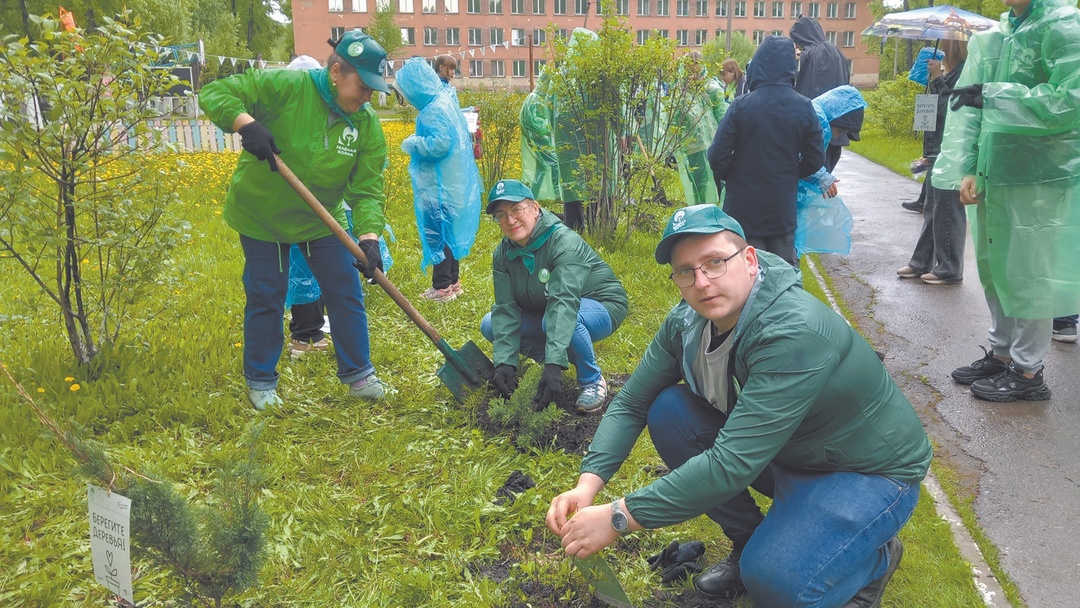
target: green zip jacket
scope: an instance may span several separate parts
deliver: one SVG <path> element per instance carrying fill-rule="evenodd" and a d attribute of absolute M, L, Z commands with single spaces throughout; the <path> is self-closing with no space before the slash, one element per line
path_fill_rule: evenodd
<path fill-rule="evenodd" d="M 888 476 L 905 483 L 918 483 L 925 476 L 933 453 L 917 413 L 890 377 L 869 344 L 837 314 L 801 288 L 793 268 L 775 255 L 758 251 L 762 271 L 735 327 L 730 358 L 729 417 L 712 447 L 656 481 L 626 497 L 627 508 L 641 525 L 651 529 L 686 521 L 727 500 L 748 487 L 770 463 L 798 472 L 850 471 Z M 649 407 L 661 390 L 685 380 L 694 394 L 702 394 L 690 371 L 707 321 L 683 301 L 669 313 L 631 378 L 610 404 L 580 469 L 607 480 L 618 470 L 644 428 Z"/>
<path fill-rule="evenodd" d="M 381 233 L 385 225 L 384 214 L 383 172 L 387 154 L 384 133 L 374 110 L 367 104 L 349 117 L 355 128 L 333 113 L 320 96 L 313 80 L 314 71 L 258 69 L 209 83 L 200 92 L 200 107 L 219 128 L 230 134 L 237 115 L 247 112 L 270 130 L 281 153 L 280 157 L 342 226 L 346 226 L 345 203 L 353 210 L 354 234 Z M 332 235 L 330 231 L 282 177 L 271 172 L 267 162 L 258 160 L 246 151 L 241 154 L 229 188 L 223 215 L 228 225 L 241 234 L 258 240 L 285 243 L 300 243 Z"/>
<path fill-rule="evenodd" d="M 603 305 L 611 316 L 614 331 L 627 315 L 628 301 L 625 290 L 608 265 L 577 233 L 567 227 L 552 213 L 542 210 L 530 243 L 554 226 L 554 233 L 534 252 L 535 264 L 531 273 L 524 263 L 523 258 L 509 259 L 507 252 L 521 247 L 504 237 L 493 254 L 493 275 L 495 302 L 492 309 L 494 363 L 517 366 L 520 347 L 521 312 L 543 313 L 546 336 L 544 362 L 569 368 L 567 350 L 576 327 L 581 298 L 593 299 Z"/>

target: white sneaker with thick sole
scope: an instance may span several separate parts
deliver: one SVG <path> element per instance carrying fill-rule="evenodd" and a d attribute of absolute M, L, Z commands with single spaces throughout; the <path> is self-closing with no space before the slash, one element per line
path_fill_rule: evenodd
<path fill-rule="evenodd" d="M 275 408 L 283 405 L 283 401 L 278 395 L 275 389 L 268 389 L 264 390 L 258 389 L 249 389 L 249 399 L 256 410 L 262 411 L 268 408 Z"/>

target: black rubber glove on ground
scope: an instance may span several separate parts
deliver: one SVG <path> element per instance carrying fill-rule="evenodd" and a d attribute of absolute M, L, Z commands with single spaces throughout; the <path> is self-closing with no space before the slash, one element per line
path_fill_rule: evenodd
<path fill-rule="evenodd" d="M 533 403 L 534 409 L 540 409 L 545 407 L 555 399 L 562 387 L 562 368 L 555 364 L 545 364 Z"/>
<path fill-rule="evenodd" d="M 516 376 L 516 368 L 508 364 L 500 364 L 495 370 L 492 380 L 492 384 L 498 396 L 508 400 L 513 392 L 517 389 L 518 383 Z"/>
<path fill-rule="evenodd" d="M 269 130 L 257 120 L 242 127 L 236 131 L 242 136 L 241 144 L 244 149 L 261 161 L 267 161 L 272 172 L 278 172 L 278 166 L 274 155 L 282 152 L 276 145 L 273 135 Z"/>
<path fill-rule="evenodd" d="M 951 94 L 951 98 L 953 102 L 951 108 L 954 112 L 962 107 L 968 106 L 974 108 L 979 109 L 983 108 L 984 102 L 982 92 L 983 84 L 974 84 L 964 87 L 957 88 L 947 92 Z"/>
<path fill-rule="evenodd" d="M 381 271 L 383 270 L 383 265 L 378 239 L 366 239 L 358 241 L 359 246 L 368 261 L 366 265 L 358 260 L 354 262 L 354 266 L 368 279 L 375 279 L 375 268 Z"/>
<path fill-rule="evenodd" d="M 672 541 L 661 553 L 650 556 L 647 560 L 652 570 L 660 570 L 662 583 L 669 584 L 679 581 L 702 570 L 698 561 L 705 552 L 705 545 L 700 541 L 692 541 L 681 544 L 677 541 Z"/>

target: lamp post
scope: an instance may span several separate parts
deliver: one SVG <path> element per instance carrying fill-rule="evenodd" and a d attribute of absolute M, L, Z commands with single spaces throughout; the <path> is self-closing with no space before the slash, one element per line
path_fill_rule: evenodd
<path fill-rule="evenodd" d="M 727 10 L 726 38 L 725 51 L 726 55 L 730 55 L 732 42 L 732 20 L 733 16 L 732 13 L 733 9 L 732 4 L 732 0 L 726 0 Z"/>
<path fill-rule="evenodd" d="M 529 86 L 530 93 L 534 87 L 533 52 L 533 34 L 528 34 L 526 38 L 528 42 L 528 62 L 527 66 L 530 88 Z"/>

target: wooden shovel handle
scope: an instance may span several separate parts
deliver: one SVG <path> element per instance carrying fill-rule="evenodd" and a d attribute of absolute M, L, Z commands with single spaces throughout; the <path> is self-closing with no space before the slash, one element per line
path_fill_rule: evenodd
<path fill-rule="evenodd" d="M 285 180 L 300 196 L 312 210 L 344 245 L 354 257 L 366 266 L 367 258 L 359 246 L 297 177 L 279 156 L 275 155 L 278 167 L 278 171 Z M 441 342 L 442 338 L 434 328 L 390 281 L 381 270 L 375 269 L 374 280 L 424 333 L 437 345 Z"/>

